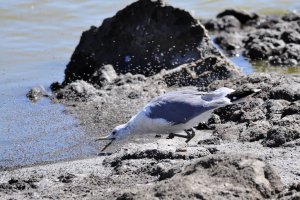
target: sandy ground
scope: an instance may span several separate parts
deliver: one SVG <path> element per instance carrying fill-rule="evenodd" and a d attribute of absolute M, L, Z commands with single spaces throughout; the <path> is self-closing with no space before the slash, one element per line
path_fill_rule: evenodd
<path fill-rule="evenodd" d="M 218 145 L 214 144 L 209 145 L 205 144 L 215 140 L 210 131 L 197 131 L 196 137 L 187 145 L 181 138 L 169 139 L 158 139 L 154 142 L 140 145 L 138 144 L 127 144 L 121 152 L 108 156 L 100 156 L 88 159 L 57 163 L 18 169 L 11 171 L 1 171 L 0 186 L 1 198 L 6 199 L 65 199 L 69 198 L 76 199 L 114 199 L 128 196 L 128 191 L 134 192 L 132 198 L 135 199 L 134 195 L 139 195 L 140 188 L 149 188 L 166 180 L 170 179 L 177 174 L 179 174 L 202 157 L 216 156 L 225 157 L 229 155 L 235 158 L 247 158 L 247 156 L 258 158 L 259 162 L 268 162 L 275 172 L 280 177 L 272 179 L 283 188 L 283 183 L 288 188 L 292 186 L 287 186 L 294 182 L 299 182 L 300 178 L 299 173 L 299 163 L 300 147 L 266 148 L 257 143 L 222 142 Z M 273 197 L 276 193 L 270 189 L 257 193 L 254 188 L 248 187 L 249 199 L 252 195 L 267 199 Z M 203 194 L 206 199 L 221 198 L 223 195 L 209 194 Z M 198 181 L 205 182 L 216 176 L 208 173 L 208 177 Z M 243 197 L 247 193 L 245 189 L 240 189 L 238 197 Z M 159 199 L 153 197 L 149 191 L 147 198 Z M 246 182 L 236 179 L 242 186 Z M 210 184 L 212 188 L 217 187 L 215 182 Z M 266 195 L 269 191 L 274 192 L 271 196 Z M 229 191 L 226 187 L 222 189 L 225 193 Z M 292 195 L 297 195 L 296 191 L 292 191 Z M 222 177 L 225 184 L 227 177 Z M 280 189 L 283 194 L 287 189 Z M 228 195 L 229 199 L 234 199 L 233 196 Z M 225 165 L 224 171 L 230 166 Z M 252 176 L 251 173 L 242 176 Z M 185 187 L 193 187 L 191 184 Z M 148 150 L 154 151 L 149 154 Z M 182 199 L 187 199 L 184 195 Z M 199 140 L 203 143 L 198 144 Z M 228 174 L 229 177 L 234 175 Z M 268 185 L 272 183 L 264 183 Z M 167 197 L 160 199 L 168 199 Z M 174 190 L 174 197 L 176 197 Z"/>
<path fill-rule="evenodd" d="M 214 82 L 205 90 L 213 89 L 224 85 L 236 89 L 236 95 L 240 95 L 252 88 L 260 88 L 259 92 L 245 98 L 240 102 L 215 110 L 207 124 L 199 124 L 196 136 L 187 144 L 183 138 L 165 139 L 168 135 L 131 135 L 126 139 L 115 142 L 104 151 L 94 158 L 50 164 L 10 170 L 2 170 L 0 178 L 0 194 L 3 199 L 64 199 L 68 198 L 77 199 L 221 199 L 290 199 L 299 197 L 300 185 L 300 166 L 299 117 L 297 96 L 300 92 L 299 88 L 300 82 L 298 76 L 288 76 L 260 74 L 255 74 L 234 79 Z M 108 84 L 104 88 L 98 89 L 83 81 L 74 82 L 55 94 L 62 98 L 52 100 L 66 104 L 66 112 L 74 116 L 78 119 L 88 135 L 96 138 L 109 132 L 114 126 L 124 123 L 148 101 L 161 93 L 168 91 L 183 88 L 168 88 L 165 83 L 156 78 L 142 78 L 138 76 L 126 75 L 115 83 Z M 103 142 L 100 146 L 104 147 L 107 143 Z"/>

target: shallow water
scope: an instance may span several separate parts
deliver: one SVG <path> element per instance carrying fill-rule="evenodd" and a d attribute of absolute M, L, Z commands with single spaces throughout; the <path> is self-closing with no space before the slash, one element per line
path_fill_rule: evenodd
<path fill-rule="evenodd" d="M 59 160 L 59 159 L 79 157 L 94 155 L 98 152 L 98 147 L 83 132 L 75 119 L 68 115 L 64 114 L 62 105 L 52 104 L 49 100 L 45 99 L 34 104 L 24 97 L 26 93 L 31 87 L 41 85 L 47 88 L 53 81 L 63 81 L 63 71 L 73 51 L 79 40 L 81 33 L 92 25 L 100 25 L 103 19 L 114 15 L 116 11 L 134 1 L 128 0 L 95 1 L 97 0 L 47 1 L 30 0 L 24 1 L 11 0 L 0 2 L 0 41 L 1 45 L 0 52 L 0 159 L 0 165 L 10 166 L 20 164 L 30 164 L 35 162 Z M 205 0 L 201 1 L 193 0 L 186 1 L 170 0 L 169 3 L 190 11 L 194 16 L 204 18 L 212 17 L 225 8 L 241 8 L 252 11 L 257 11 L 263 13 L 282 13 L 288 10 L 300 10 L 300 1 L 294 0 L 258 0 L 254 1 L 238 0 Z M 265 71 L 271 69 L 259 64 L 253 66 L 242 57 L 236 57 L 232 60 L 238 64 L 246 74 L 255 71 Z M 282 73 L 300 73 L 298 69 L 285 67 Z"/>

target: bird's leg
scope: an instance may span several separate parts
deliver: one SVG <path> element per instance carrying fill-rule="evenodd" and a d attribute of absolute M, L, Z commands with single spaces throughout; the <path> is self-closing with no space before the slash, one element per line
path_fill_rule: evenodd
<path fill-rule="evenodd" d="M 168 137 L 166 138 L 168 139 L 172 139 L 176 136 L 177 137 L 187 138 L 186 142 L 188 143 L 195 135 L 195 130 L 194 132 L 193 128 L 189 129 L 184 131 L 188 134 L 186 135 L 177 134 L 173 133 L 170 133 Z M 190 130 L 191 132 L 191 133 L 189 132 Z"/>
<path fill-rule="evenodd" d="M 189 136 L 185 135 L 178 134 L 172 133 L 171 132 L 167 138 L 168 139 L 174 139 L 172 138 L 176 137 L 189 138 L 187 137 Z"/>
<path fill-rule="evenodd" d="M 187 144 L 195 135 L 195 131 L 192 127 L 191 129 L 188 129 L 184 131 L 186 132 L 188 137 L 187 136 L 188 139 L 186 141 Z"/>

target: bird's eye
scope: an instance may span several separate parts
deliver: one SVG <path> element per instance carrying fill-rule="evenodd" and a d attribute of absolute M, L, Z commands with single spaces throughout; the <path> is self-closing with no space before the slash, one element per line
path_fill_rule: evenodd
<path fill-rule="evenodd" d="M 112 135 L 114 135 L 118 132 L 114 130 L 113 132 L 112 130 Z"/>

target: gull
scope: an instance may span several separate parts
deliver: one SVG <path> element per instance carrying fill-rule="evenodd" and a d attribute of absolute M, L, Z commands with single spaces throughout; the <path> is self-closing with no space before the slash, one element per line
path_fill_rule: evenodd
<path fill-rule="evenodd" d="M 169 134 L 169 138 L 173 138 L 174 136 L 186 138 L 188 143 L 195 135 L 195 132 L 193 128 L 201 122 L 207 121 L 210 117 L 213 110 L 226 105 L 231 104 L 231 99 L 226 96 L 234 92 L 235 90 L 223 87 L 211 92 L 202 92 L 190 89 L 188 90 L 181 90 L 165 93 L 155 98 L 151 101 L 126 123 L 115 127 L 107 136 L 96 139 L 97 140 L 108 140 L 112 141 L 106 146 L 110 145 L 113 140 L 124 138 L 131 134 L 146 134 L 150 133 L 163 134 Z M 183 131 L 187 134 L 178 134 Z"/>

